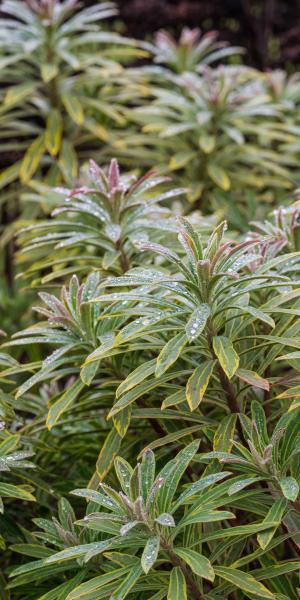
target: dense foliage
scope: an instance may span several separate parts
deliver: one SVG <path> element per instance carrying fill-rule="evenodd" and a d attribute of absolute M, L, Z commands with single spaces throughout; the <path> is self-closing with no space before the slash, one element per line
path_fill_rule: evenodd
<path fill-rule="evenodd" d="M 7 279 L 1 297 L 14 309 L 1 321 L 0 384 L 0 600 L 123 600 L 244 600 L 297 600 L 300 538 L 299 496 L 300 284 L 300 201 L 289 193 L 297 184 L 297 154 L 299 150 L 299 81 L 279 73 L 265 75 L 242 65 L 213 66 L 221 60 L 240 61 L 240 49 L 224 46 L 213 34 L 201 36 L 199 31 L 184 30 L 178 42 L 165 31 L 139 49 L 137 43 L 99 28 L 98 21 L 115 13 L 111 2 L 82 9 L 73 0 L 5 1 L 4 31 L 0 35 L 3 101 L 0 125 L 5 133 L 4 152 L 22 149 L 22 158 L 3 172 L 3 271 Z M 123 68 L 121 62 L 147 55 L 154 61 Z M 50 39 L 54 54 L 45 58 L 44 49 Z M 50 90 L 55 82 L 57 106 L 52 105 Z M 176 172 L 177 188 L 168 177 L 170 168 Z"/>

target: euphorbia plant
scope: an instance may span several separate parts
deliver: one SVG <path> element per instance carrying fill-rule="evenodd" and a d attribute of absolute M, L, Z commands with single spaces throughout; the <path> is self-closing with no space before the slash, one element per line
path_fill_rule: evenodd
<path fill-rule="evenodd" d="M 19 258 L 19 263 L 27 262 L 30 256 L 30 268 L 27 275 L 32 279 L 32 273 L 47 269 L 53 271 L 44 282 L 64 276 L 75 271 L 88 271 L 92 267 L 101 271 L 104 275 L 110 273 L 120 274 L 137 265 L 140 257 L 133 243 L 139 237 L 146 239 L 150 238 L 160 239 L 164 235 L 177 230 L 170 210 L 162 202 L 181 196 L 187 190 L 183 188 L 162 189 L 169 180 L 150 171 L 139 179 L 134 176 L 121 176 L 117 161 L 113 158 L 106 173 L 92 160 L 87 173 L 82 176 L 81 185 L 73 189 L 57 188 L 56 201 L 58 205 L 52 212 L 53 220 L 39 221 L 22 229 L 19 237 L 22 247 Z M 63 263 L 63 269 L 57 268 Z"/>
<path fill-rule="evenodd" d="M 94 164 L 75 190 L 55 190 L 66 198 L 51 220 L 31 225 L 21 233 L 28 280 L 37 275 L 42 305 L 37 307 L 44 320 L 15 335 L 3 348 L 18 355 L 19 361 L 3 353 L 1 379 L 11 399 L 14 392 L 20 437 L 35 450 L 37 514 L 41 515 L 39 503 L 53 520 L 34 520 L 43 532 L 30 532 L 29 516 L 13 538 L 13 550 L 38 558 L 15 567 L 9 587 L 20 600 L 40 598 L 96 598 L 156 600 L 205 600 L 251 598 L 296 599 L 294 571 L 299 568 L 299 510 L 298 501 L 300 297 L 297 269 L 300 257 L 295 242 L 295 207 L 280 220 L 281 245 L 273 252 L 271 243 L 278 230 L 268 223 L 240 240 L 227 229 L 224 221 L 208 235 L 200 233 L 201 225 L 192 226 L 190 218 L 175 218 L 159 203 L 182 194 L 184 189 L 162 190 L 165 180 L 151 173 L 136 182 L 121 177 L 114 160 L 106 172 Z M 59 520 L 53 515 L 51 500 L 74 489 L 75 512 L 65 499 L 59 501 Z M 45 492 L 45 470 L 51 482 L 51 491 Z M 38 357 L 29 354 L 41 344 Z M 64 475 L 57 479 L 57 467 Z"/>
<path fill-rule="evenodd" d="M 119 491 L 106 484 L 102 484 L 100 490 L 78 489 L 71 493 L 88 501 L 86 516 L 77 522 L 70 504 L 64 499 L 59 507 L 59 521 L 55 518 L 52 523 L 40 520 L 40 525 L 47 534 L 39 533 L 35 541 L 35 555 L 42 557 L 14 570 L 12 574 L 15 578 L 11 584 L 15 590 L 31 582 L 40 592 L 50 590 L 44 595 L 63 593 L 67 600 L 102 598 L 120 600 L 126 597 L 176 600 L 214 598 L 221 594 L 225 597 L 237 588 L 248 596 L 273 599 L 278 598 L 271 590 L 276 590 L 278 583 L 277 573 L 291 573 L 299 567 L 299 561 L 282 562 L 271 567 L 264 567 L 266 545 L 262 544 L 254 554 L 263 567 L 253 570 L 244 567 L 251 564 L 252 556 L 243 561 L 243 569 L 238 568 L 239 561 L 234 559 L 234 547 L 244 545 L 251 547 L 250 535 L 259 537 L 274 536 L 278 517 L 256 520 L 261 511 L 255 505 L 259 498 L 264 511 L 267 506 L 266 498 L 256 489 L 249 493 L 238 489 L 239 478 L 229 478 L 231 472 L 214 470 L 186 486 L 179 483 L 189 464 L 195 460 L 199 442 L 193 441 L 185 447 L 156 474 L 155 456 L 150 449 L 143 453 L 141 462 L 133 469 L 127 461 L 120 457 L 115 458 L 115 467 Z M 222 507 L 243 505 L 248 496 L 248 510 L 255 519 L 252 523 L 234 526 L 231 521 L 236 515 Z M 59 583 L 61 573 L 75 570 L 77 574 L 66 582 Z M 280 535 L 272 544 L 275 549 L 282 540 Z M 290 590 L 294 575 L 290 575 L 286 583 Z M 51 540 L 46 548 L 39 539 L 48 541 L 49 535 Z"/>
<path fill-rule="evenodd" d="M 260 216 L 264 214 L 271 202 L 283 202 L 287 190 L 297 185 L 296 154 L 298 131 L 290 121 L 285 103 L 272 100 L 264 88 L 264 75 L 243 66 L 223 66 L 216 69 L 207 67 L 201 74 L 184 72 L 176 76 L 166 76 L 163 82 L 159 81 L 149 86 L 149 98 L 146 104 L 141 97 L 140 105 L 131 109 L 127 116 L 139 126 L 139 131 L 136 135 L 124 136 L 124 149 L 120 148 L 122 156 L 135 156 L 137 162 L 146 166 L 151 156 L 164 172 L 172 171 L 191 188 L 188 198 L 193 206 L 200 206 L 203 211 L 218 210 L 221 206 L 225 215 L 236 228 L 245 230 L 248 226 L 249 216 L 257 214 L 257 198 L 260 198 Z"/>
<path fill-rule="evenodd" d="M 6 0 L 2 5 L 2 11 L 6 17 L 1 19 L 0 47 L 2 55 L 1 92 L 2 96 L 1 121 L 2 152 L 22 152 L 22 158 L 2 172 L 0 182 L 2 187 L 19 177 L 23 183 L 28 183 L 41 166 L 51 185 L 60 180 L 72 181 L 77 174 L 78 166 L 78 155 L 82 155 L 88 143 L 89 150 L 93 145 L 107 142 L 110 134 L 107 126 L 112 129 L 115 123 L 122 127 L 125 121 L 118 107 L 106 93 L 106 81 L 123 72 L 120 63 L 140 54 L 135 42 L 112 32 L 102 30 L 100 22 L 116 14 L 115 4 L 109 2 L 99 3 L 83 8 L 77 0 L 43 0 L 39 2 L 31 0 L 25 3 L 18 0 Z"/>
<path fill-rule="evenodd" d="M 136 382 L 131 374 L 128 385 L 124 382 L 117 393 L 119 398 L 112 411 L 113 415 L 130 404 L 138 395 L 138 388 L 143 393 L 143 380 L 151 375 L 158 381 L 170 368 L 175 378 L 174 364 L 180 365 L 178 383 L 182 382 L 180 373 L 184 367 L 191 373 L 185 392 L 174 394 L 174 405 L 186 400 L 191 410 L 195 410 L 204 398 L 207 390 L 210 403 L 217 394 L 219 408 L 223 406 L 225 399 L 232 413 L 242 412 L 246 408 L 248 394 L 253 392 L 249 386 L 269 392 L 272 362 L 282 352 L 282 346 L 298 347 L 297 335 L 299 331 L 298 306 L 299 291 L 292 291 L 300 283 L 288 276 L 289 270 L 294 271 L 295 261 L 299 262 L 298 252 L 283 255 L 271 260 L 262 260 L 260 250 L 264 242 L 257 239 L 236 243 L 224 240 L 225 223 L 217 227 L 203 248 L 201 238 L 186 219 L 181 219 L 179 226 L 179 239 L 186 253 L 186 261 L 172 250 L 157 244 L 137 241 L 136 245 L 142 250 L 150 250 L 163 256 L 173 267 L 167 273 L 156 270 L 129 273 L 119 278 L 110 278 L 103 282 L 103 288 L 131 286 L 136 288 L 133 292 L 105 294 L 96 298 L 93 302 L 109 303 L 113 300 L 117 304 L 122 299 L 139 301 L 141 307 L 159 307 L 159 311 L 147 320 L 139 318 L 126 326 L 117 335 L 112 346 L 112 351 L 125 345 L 127 349 L 142 335 L 145 349 L 156 340 L 158 354 L 157 359 L 149 363 L 149 370 L 141 370 Z M 99 347 L 87 360 L 87 364 L 99 358 L 108 349 Z M 275 367 L 271 383 L 276 386 L 278 380 Z M 284 262 L 285 275 L 277 271 Z M 217 385 L 211 397 L 209 385 Z M 135 391 L 127 391 L 136 386 Z M 224 394 L 220 398 L 220 388 Z M 168 406 L 173 404 L 169 398 Z M 152 293 L 157 288 L 159 293 Z"/>

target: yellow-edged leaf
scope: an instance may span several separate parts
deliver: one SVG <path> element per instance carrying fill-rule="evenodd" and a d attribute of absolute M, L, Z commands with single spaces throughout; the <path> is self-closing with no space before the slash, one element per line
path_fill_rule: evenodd
<path fill-rule="evenodd" d="M 85 119 L 84 121 L 84 125 L 87 130 L 91 132 L 94 136 L 98 138 L 102 141 L 107 142 L 109 138 L 109 133 L 107 129 L 95 121 L 91 119 Z"/>
<path fill-rule="evenodd" d="M 99 483 L 103 481 L 107 474 L 110 470 L 119 451 L 122 439 L 115 427 L 113 427 L 107 436 L 99 454 L 96 464 L 96 470 L 89 483 L 88 486 L 91 489 L 97 489 Z"/>
<path fill-rule="evenodd" d="M 59 156 L 58 164 L 66 180 L 73 184 L 74 179 L 78 176 L 78 161 L 76 153 L 73 146 L 71 142 L 67 140 L 63 140 L 61 147 L 61 150 Z"/>
<path fill-rule="evenodd" d="M 52 156 L 56 156 L 60 150 L 62 137 L 63 125 L 62 118 L 60 113 L 57 109 L 53 109 L 50 113 L 47 122 L 45 134 L 45 144 L 48 151 Z"/>
<path fill-rule="evenodd" d="M 200 136 L 199 141 L 199 145 L 205 154 L 210 154 L 215 148 L 216 142 L 216 138 L 212 135 L 206 134 L 204 133 Z"/>
<path fill-rule="evenodd" d="M 37 137 L 28 148 L 24 156 L 21 164 L 20 173 L 20 177 L 23 183 L 27 183 L 35 173 L 39 165 L 41 159 L 44 153 L 46 148 L 45 143 L 45 139 L 44 135 L 40 135 L 42 136 Z"/>
<path fill-rule="evenodd" d="M 226 172 L 223 168 L 218 166 L 215 164 L 209 164 L 207 167 L 207 171 L 210 178 L 216 185 L 225 191 L 229 190 L 231 186 L 230 180 Z"/>
<path fill-rule="evenodd" d="M 213 582 L 215 577 L 214 570 L 209 560 L 204 556 L 195 551 L 188 548 L 175 548 L 175 552 L 180 558 L 186 562 L 195 574 L 201 577 Z"/>
<path fill-rule="evenodd" d="M 26 97 L 31 95 L 37 87 L 37 83 L 23 83 L 18 85 L 13 86 L 7 90 L 4 99 L 4 106 L 8 108 L 9 107 L 20 102 L 26 98 Z"/>
<path fill-rule="evenodd" d="M 271 600 L 275 600 L 275 597 L 272 592 L 267 589 L 263 584 L 259 582 L 250 574 L 240 570 L 222 566 L 223 567 L 215 566 L 214 568 L 216 575 L 228 581 L 234 585 L 239 589 L 243 590 L 247 593 L 258 596 L 261 598 L 266 598 Z"/>
<path fill-rule="evenodd" d="M 130 425 L 132 408 L 131 405 L 127 407 L 126 407 L 115 415 L 113 417 L 113 422 L 116 429 L 119 435 L 123 438 L 126 433 L 129 426 Z"/>
<path fill-rule="evenodd" d="M 155 377 L 160 377 L 179 357 L 188 340 L 186 334 L 179 333 L 173 338 L 171 338 L 163 348 L 157 358 L 155 373 Z"/>
<path fill-rule="evenodd" d="M 21 165 L 21 161 L 18 161 L 9 167 L 3 170 L 0 175 L 0 189 L 1 189 L 18 178 L 19 176 Z"/>
<path fill-rule="evenodd" d="M 200 403 L 203 397 L 207 387 L 214 368 L 215 362 L 214 360 L 207 360 L 197 367 L 189 379 L 186 386 L 186 399 L 191 411 L 195 410 Z"/>
<path fill-rule="evenodd" d="M 41 76 L 44 82 L 47 83 L 54 79 L 58 73 L 58 66 L 52 63 L 45 63 L 40 66 L 40 68 Z"/>
<path fill-rule="evenodd" d="M 191 152 L 180 152 L 172 156 L 172 157 L 169 164 L 169 168 L 172 170 L 176 170 L 180 169 L 190 162 L 196 155 L 196 154 L 197 153 L 189 151 Z"/>
<path fill-rule="evenodd" d="M 187 600 L 187 588 L 185 578 L 180 568 L 181 567 L 174 567 L 171 572 L 168 591 L 167 600 Z"/>
<path fill-rule="evenodd" d="M 80 102 L 76 96 L 72 94 L 68 93 L 64 93 L 62 96 L 62 101 L 67 112 L 73 121 L 78 125 L 82 125 L 84 121 L 84 114 L 82 106 Z"/>
<path fill-rule="evenodd" d="M 263 378 L 257 373 L 253 371 L 238 368 L 236 372 L 236 375 L 243 381 L 244 381 L 252 386 L 269 391 L 270 388 L 268 380 L 267 380 Z"/>
<path fill-rule="evenodd" d="M 223 370 L 229 379 L 234 375 L 239 365 L 239 357 L 235 350 L 231 341 L 228 337 L 224 336 L 213 336 L 213 349 L 218 360 Z"/>
<path fill-rule="evenodd" d="M 236 414 L 232 414 L 223 418 L 215 433 L 213 443 L 213 447 L 214 451 L 223 452 L 230 452 L 233 444 L 232 440 L 233 440 L 235 429 L 237 416 Z"/>
<path fill-rule="evenodd" d="M 73 403 L 76 399 L 81 390 L 86 386 L 79 378 L 69 387 L 67 389 L 58 400 L 56 400 L 49 410 L 46 423 L 49 430 L 58 422 L 61 416 Z"/>

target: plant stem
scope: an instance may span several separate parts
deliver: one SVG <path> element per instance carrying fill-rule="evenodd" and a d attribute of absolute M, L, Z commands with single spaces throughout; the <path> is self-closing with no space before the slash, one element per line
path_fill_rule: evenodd
<path fill-rule="evenodd" d="M 240 414 L 240 409 L 236 397 L 234 387 L 230 381 L 226 376 L 221 367 L 219 365 L 218 369 L 219 371 L 220 381 L 226 395 L 227 400 L 230 411 L 234 414 Z M 244 434 L 242 426 L 239 419 L 237 417 L 237 428 L 241 441 L 246 445 L 246 440 Z"/>
<path fill-rule="evenodd" d="M 218 361 L 218 371 L 221 385 L 225 393 L 228 405 L 229 408 L 232 414 L 238 414 L 241 412 L 236 396 L 234 387 L 231 382 L 226 375 L 220 365 L 217 357 L 215 353 L 213 348 L 212 339 L 215 333 L 211 327 L 208 336 L 208 342 L 211 354 L 213 359 Z M 241 441 L 246 444 L 244 433 L 239 419 L 237 419 L 237 428 Z"/>
<path fill-rule="evenodd" d="M 178 557 L 175 553 L 170 544 L 165 540 L 161 540 L 161 544 L 173 565 L 180 568 L 185 578 L 187 586 L 194 600 L 203 600 L 203 597 L 189 570 L 183 560 Z"/>

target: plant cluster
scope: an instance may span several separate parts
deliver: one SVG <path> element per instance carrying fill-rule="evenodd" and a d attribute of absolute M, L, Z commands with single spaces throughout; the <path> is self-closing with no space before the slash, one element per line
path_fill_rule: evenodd
<path fill-rule="evenodd" d="M 224 221 L 216 226 L 175 215 L 160 205 L 167 199 L 185 194 L 183 189 L 160 191 L 166 181 L 150 172 L 139 180 L 121 176 L 115 159 L 105 171 L 92 162 L 79 188 L 55 190 L 62 200 L 51 219 L 28 226 L 20 233 L 20 257 L 26 256 L 24 276 L 40 288 L 38 311 L 42 318 L 3 343 L 1 362 L 1 494 L 3 501 L 1 523 L 4 569 L 2 577 L 5 599 L 68 599 L 83 598 L 197 600 L 260 598 L 284 600 L 297 598 L 297 572 L 299 568 L 299 361 L 300 297 L 298 276 L 300 257 L 298 248 L 299 208 L 297 199 L 289 210 L 280 209 L 268 222 L 256 223 L 244 239 L 232 239 Z M 24 502 L 20 523 L 12 523 L 18 502 Z"/>
<path fill-rule="evenodd" d="M 282 72 L 262 73 L 241 64 L 241 50 L 219 42 L 216 34 L 184 29 L 178 41 L 167 32 L 159 31 L 153 42 L 138 43 L 102 26 L 103 20 L 116 15 L 112 2 L 82 7 L 74 0 L 4 0 L 0 32 L 2 162 L 7 165 L 0 176 L 2 213 L 0 309 L 6 308 L 0 329 L 0 600 L 235 600 L 297 600 L 299 594 L 300 506 L 299 420 L 300 372 L 300 206 L 298 190 L 288 205 L 287 197 L 296 186 L 299 145 L 299 78 Z"/>

